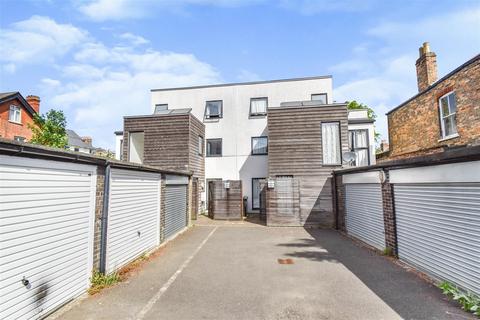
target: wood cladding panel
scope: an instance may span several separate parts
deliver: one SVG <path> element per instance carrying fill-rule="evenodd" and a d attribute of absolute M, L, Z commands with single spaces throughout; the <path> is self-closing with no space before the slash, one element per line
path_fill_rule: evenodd
<path fill-rule="evenodd" d="M 235 180 L 228 180 L 231 188 L 227 189 L 223 186 L 226 181 L 209 181 L 209 209 L 208 214 L 212 219 L 221 220 L 241 220 L 243 217 L 243 204 L 242 185 L 241 181 Z"/>

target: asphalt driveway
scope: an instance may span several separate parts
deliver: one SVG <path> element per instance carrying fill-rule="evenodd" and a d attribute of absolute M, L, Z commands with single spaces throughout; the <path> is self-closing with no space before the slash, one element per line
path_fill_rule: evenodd
<path fill-rule="evenodd" d="M 183 234 L 166 246 L 159 255 L 150 261 L 135 275 L 123 282 L 96 295 L 82 300 L 56 314 L 51 318 L 64 319 L 255 319 L 467 319 L 473 318 L 445 299 L 438 289 L 385 258 L 359 246 L 335 231 L 327 230 L 296 228 L 267 228 L 256 224 L 240 223 L 199 224 Z"/>

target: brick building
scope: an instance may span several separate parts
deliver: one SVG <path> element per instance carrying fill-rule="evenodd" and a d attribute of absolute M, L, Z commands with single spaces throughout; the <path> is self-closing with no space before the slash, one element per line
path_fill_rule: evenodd
<path fill-rule="evenodd" d="M 386 157 L 382 156 L 380 161 L 396 159 L 445 151 L 446 149 L 464 146 L 480 145 L 480 55 L 477 55 L 437 81 L 437 73 L 436 54 L 430 51 L 429 44 L 425 42 L 420 49 L 420 55 L 416 63 L 418 88 L 419 93 L 387 113 L 389 133 L 389 151 Z"/>
<path fill-rule="evenodd" d="M 0 93 L 0 137 L 12 140 L 21 141 L 29 141 L 33 135 L 28 125 L 33 125 L 33 118 L 34 114 L 39 113 L 40 103 L 40 97 L 29 95 L 26 99 L 18 92 L 9 92 L 7 93 Z"/>

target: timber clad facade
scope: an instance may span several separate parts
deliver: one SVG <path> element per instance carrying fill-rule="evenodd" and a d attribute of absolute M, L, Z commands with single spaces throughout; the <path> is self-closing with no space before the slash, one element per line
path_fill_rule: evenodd
<path fill-rule="evenodd" d="M 284 218 L 274 220 L 276 225 L 312 225 L 328 227 L 333 227 L 335 223 L 333 212 L 331 181 L 333 169 L 342 167 L 342 153 L 349 151 L 348 140 L 348 114 L 346 104 L 318 105 L 307 103 L 307 105 L 295 106 L 283 105 L 279 108 L 268 108 L 268 117 L 269 146 L 268 169 L 268 177 L 276 180 L 276 187 L 267 190 L 267 223 L 270 216 L 278 215 Z M 322 137 L 322 124 L 333 124 L 338 124 L 339 132 L 336 137 L 339 141 L 339 148 L 337 156 L 340 161 L 335 165 L 325 164 Z M 290 216 L 281 213 L 282 208 L 291 207 L 294 214 Z M 284 192 L 291 192 L 292 198 L 290 203 L 286 203 Z"/>
<path fill-rule="evenodd" d="M 229 180 L 225 181 L 209 181 L 209 209 L 208 213 L 211 218 L 219 220 L 241 220 L 243 216 L 243 211 L 242 182 L 237 180 Z M 228 183 L 228 189 L 224 186 Z"/>

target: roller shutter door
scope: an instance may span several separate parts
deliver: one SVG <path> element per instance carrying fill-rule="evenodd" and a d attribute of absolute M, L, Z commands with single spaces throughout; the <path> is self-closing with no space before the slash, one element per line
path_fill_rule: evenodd
<path fill-rule="evenodd" d="M 93 260 L 93 232 L 96 180 L 96 167 L 69 163 L 14 157 L 0 156 L 0 298 L 0 319 L 34 319 L 41 318 L 89 289 Z"/>
<path fill-rule="evenodd" d="M 346 199 L 346 225 L 347 233 L 367 243 L 380 250 L 385 249 L 385 238 L 381 184 L 346 184 L 346 191 L 345 195 Z"/>
<path fill-rule="evenodd" d="M 446 184 L 437 183 L 433 184 L 400 184 L 394 185 L 394 193 L 397 227 L 398 249 L 399 258 L 438 279 L 447 280 L 467 289 L 480 294 L 480 183 L 456 183 Z"/>
<path fill-rule="evenodd" d="M 187 185 L 166 185 L 165 204 L 165 238 L 167 239 L 173 237 L 177 233 L 182 230 L 187 226 Z"/>
<path fill-rule="evenodd" d="M 160 183 L 161 179 L 160 174 L 130 170 L 112 169 L 110 187 L 108 220 L 106 272 L 111 272 L 116 270 L 137 257 L 146 251 L 153 248 L 159 244 L 160 198 Z"/>

